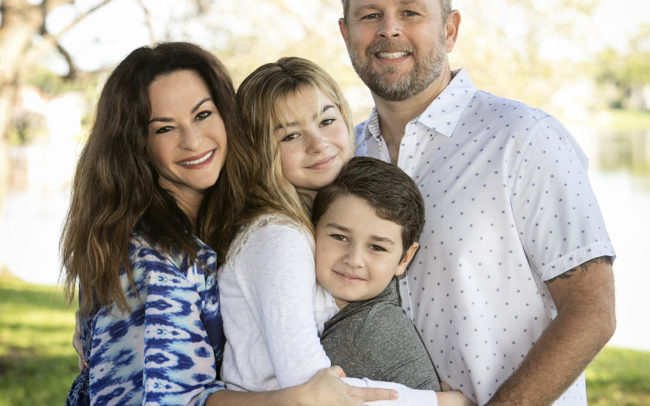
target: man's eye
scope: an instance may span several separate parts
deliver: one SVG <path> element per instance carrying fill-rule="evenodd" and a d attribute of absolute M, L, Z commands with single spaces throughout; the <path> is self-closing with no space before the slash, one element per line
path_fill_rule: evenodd
<path fill-rule="evenodd" d="M 281 142 L 286 142 L 291 141 L 299 137 L 299 134 L 297 133 L 290 133 L 281 139 Z"/>
<path fill-rule="evenodd" d="M 370 20 L 379 18 L 379 14 L 377 13 L 373 13 L 361 17 L 361 20 Z"/>
<path fill-rule="evenodd" d="M 197 120 L 203 120 L 209 117 L 212 113 L 212 112 L 206 110 L 198 113 L 196 117 Z"/>
<path fill-rule="evenodd" d="M 404 15 L 409 17 L 418 15 L 419 14 L 413 11 L 407 10 L 404 13 Z"/>
<path fill-rule="evenodd" d="M 325 119 L 320 122 L 320 127 L 328 126 L 332 124 L 332 123 L 336 120 L 331 118 L 329 119 Z"/>

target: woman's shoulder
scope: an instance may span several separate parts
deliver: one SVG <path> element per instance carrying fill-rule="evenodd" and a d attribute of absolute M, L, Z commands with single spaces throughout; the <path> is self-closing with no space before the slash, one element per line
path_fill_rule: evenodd
<path fill-rule="evenodd" d="M 196 264 L 193 263 L 188 255 L 179 250 L 166 250 L 159 246 L 156 242 L 146 238 L 138 232 L 134 232 L 129 242 L 129 256 L 134 269 L 145 267 L 157 266 L 171 267 L 185 275 L 189 269 L 194 268 Z M 197 237 L 195 237 L 197 251 L 196 255 L 202 265 L 212 271 L 216 270 L 216 254 L 213 250 Z"/>

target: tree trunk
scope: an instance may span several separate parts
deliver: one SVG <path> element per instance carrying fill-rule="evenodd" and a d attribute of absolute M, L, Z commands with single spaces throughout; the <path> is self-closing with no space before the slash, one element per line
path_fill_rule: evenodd
<path fill-rule="evenodd" d="M 0 157 L 0 212 L 7 189 L 9 169 L 8 160 L 8 141 L 7 136 L 11 121 L 11 117 L 20 81 L 21 65 L 30 46 L 33 36 L 39 34 L 44 24 L 44 19 L 48 12 L 62 4 L 74 2 L 71 0 L 44 0 L 42 5 L 35 5 L 26 0 L 2 0 L 2 22 L 0 26 Z"/>

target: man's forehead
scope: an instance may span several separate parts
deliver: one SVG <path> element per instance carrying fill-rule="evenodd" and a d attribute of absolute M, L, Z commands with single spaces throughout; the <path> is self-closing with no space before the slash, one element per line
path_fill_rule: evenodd
<path fill-rule="evenodd" d="M 390 5 L 399 5 L 403 6 L 410 5 L 433 5 L 440 2 L 438 0 L 348 0 L 347 2 L 349 5 L 350 9 L 355 8 L 355 9 L 365 7 L 382 7 Z"/>

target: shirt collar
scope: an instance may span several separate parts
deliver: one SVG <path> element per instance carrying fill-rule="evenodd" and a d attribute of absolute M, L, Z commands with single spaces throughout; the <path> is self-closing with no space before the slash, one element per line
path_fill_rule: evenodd
<path fill-rule="evenodd" d="M 460 69 L 452 72 L 453 77 L 451 81 L 443 91 L 425 110 L 421 115 L 415 118 L 412 122 L 417 122 L 434 131 L 447 137 L 451 137 L 454 129 L 458 123 L 463 112 L 471 100 L 477 90 L 468 73 L 464 69 Z M 375 106 L 373 108 L 367 122 L 365 140 L 371 136 L 379 139 L 381 135 L 379 123 L 379 117 Z"/>

